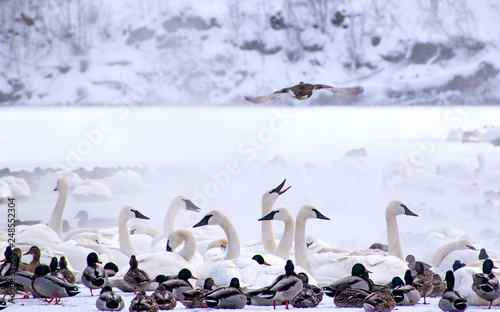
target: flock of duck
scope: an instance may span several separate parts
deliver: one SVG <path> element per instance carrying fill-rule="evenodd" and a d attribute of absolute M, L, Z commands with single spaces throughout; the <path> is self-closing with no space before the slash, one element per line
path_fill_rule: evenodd
<path fill-rule="evenodd" d="M 201 209 L 185 196 L 175 196 L 165 216 L 163 232 L 140 223 L 132 229 L 127 224 L 130 219 L 150 219 L 129 204 L 120 211 L 117 228 L 79 228 L 67 233 L 63 240 L 62 220 L 69 184 L 61 178 L 56 185 L 59 196 L 48 225 L 40 224 L 18 226 L 17 246 L 13 248 L 5 242 L 5 258 L 0 268 L 0 289 L 4 295 L 1 308 L 7 307 L 5 300 L 6 295 L 40 298 L 59 304 L 63 298 L 78 295 L 85 286 L 92 297 L 94 289 L 100 291 L 95 308 L 105 311 L 116 311 L 124 309 L 126 304 L 116 289 L 137 294 L 129 304 L 129 311 L 152 311 L 175 309 L 178 301 L 187 308 L 221 308 L 240 309 L 248 305 L 306 308 L 318 306 L 325 295 L 330 296 L 337 307 L 361 307 L 368 311 L 391 311 L 398 305 L 426 304 L 426 297 L 439 297 L 439 307 L 444 311 L 464 311 L 471 305 L 484 305 L 489 307 L 500 304 L 500 285 L 494 273 L 496 252 L 484 249 L 480 252 L 467 250 L 467 254 L 475 253 L 476 261 L 464 263 L 462 240 L 442 245 L 434 257 L 441 263 L 448 257 L 455 257 L 452 267 L 440 268 L 445 274 L 436 274 L 431 266 L 411 255 L 405 258 L 399 237 L 397 219 L 398 215 L 419 217 L 400 201 L 391 201 L 386 208 L 387 245 L 375 243 L 369 249 L 356 251 L 324 245 L 321 249 L 311 250 L 312 243 L 321 241 L 306 234 L 306 221 L 310 219 L 331 220 L 312 205 L 302 205 L 295 219 L 287 208 L 274 209 L 274 203 L 291 187 L 285 187 L 286 180 L 276 187 L 265 192 L 262 197 L 261 238 L 242 246 L 236 228 L 222 211 L 212 210 L 190 229 L 175 229 L 176 215 L 181 209 L 198 213 Z M 275 233 L 272 220 L 284 222 L 284 233 Z M 217 237 L 219 232 L 210 232 L 210 225 L 215 225 L 224 231 L 226 237 Z M 22 256 L 32 256 L 31 263 L 22 262 Z M 43 264 L 44 258 L 51 261 L 49 265 Z"/>

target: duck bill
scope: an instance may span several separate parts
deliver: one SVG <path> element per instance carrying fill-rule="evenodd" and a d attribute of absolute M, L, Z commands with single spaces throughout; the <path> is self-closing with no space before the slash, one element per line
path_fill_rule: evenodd
<path fill-rule="evenodd" d="M 204 216 L 202 220 L 201 220 L 196 224 L 193 226 L 193 228 L 203 226 L 208 225 L 209 220 L 212 215 L 207 215 L 205 216 Z"/>
<path fill-rule="evenodd" d="M 261 264 L 263 265 L 270 266 L 272 265 L 270 264 L 265 261 Z"/>
<path fill-rule="evenodd" d="M 185 203 L 186 205 L 186 209 L 192 211 L 196 212 L 200 212 L 201 210 L 201 208 L 200 208 L 194 204 L 191 200 L 187 199 L 182 199 Z"/>
<path fill-rule="evenodd" d="M 263 221 L 272 220 L 274 219 L 274 215 L 278 212 L 276 211 L 272 211 L 263 217 L 259 219 L 257 220 L 259 221 Z"/>
<path fill-rule="evenodd" d="M 404 207 L 405 215 L 414 216 L 418 217 L 418 215 L 417 214 L 413 212 L 405 206 Z"/>
<path fill-rule="evenodd" d="M 366 268 L 364 272 L 369 273 L 373 273 L 373 272 L 367 269 Z"/>
<path fill-rule="evenodd" d="M 137 210 L 132 209 L 132 210 L 135 214 L 135 218 L 141 219 L 145 219 L 149 220 L 150 218 L 146 216 Z"/>
<path fill-rule="evenodd" d="M 313 209 L 313 210 L 316 214 L 316 218 L 325 220 L 329 220 L 331 219 L 325 216 L 316 209 Z"/>
<path fill-rule="evenodd" d="M 194 276 L 191 276 L 190 279 L 194 279 L 198 280 L 198 278 Z"/>

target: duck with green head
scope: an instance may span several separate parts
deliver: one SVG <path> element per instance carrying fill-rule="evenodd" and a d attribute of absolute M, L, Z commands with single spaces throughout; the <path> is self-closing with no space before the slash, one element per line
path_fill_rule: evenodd
<path fill-rule="evenodd" d="M 338 288 L 342 285 L 348 285 L 354 289 L 362 289 L 372 293 L 373 289 L 374 283 L 369 277 L 368 273 L 371 273 L 371 271 L 367 270 L 364 265 L 360 263 L 353 264 L 351 271 L 351 276 L 345 277 L 322 288 L 324 292 L 327 296 L 334 297 L 336 296 Z"/>
<path fill-rule="evenodd" d="M 500 297 L 500 288 L 499 281 L 493 273 L 492 270 L 496 267 L 491 259 L 487 259 L 483 261 L 482 269 L 483 273 L 478 273 L 473 275 L 473 279 L 472 290 L 481 298 L 490 302 L 489 309 L 490 309 L 494 300 Z"/>
<path fill-rule="evenodd" d="M 246 306 L 247 299 L 245 295 L 241 290 L 239 280 L 239 279 L 235 277 L 230 280 L 229 287 L 225 287 L 219 288 L 207 294 L 205 298 L 205 305 L 210 308 L 236 309 L 241 309 Z"/>
<path fill-rule="evenodd" d="M 446 311 L 465 311 L 468 307 L 467 299 L 463 296 L 458 291 L 454 290 L 455 278 L 452 270 L 448 270 L 445 275 L 445 279 L 447 287 L 443 294 L 438 304 L 441 310 Z"/>

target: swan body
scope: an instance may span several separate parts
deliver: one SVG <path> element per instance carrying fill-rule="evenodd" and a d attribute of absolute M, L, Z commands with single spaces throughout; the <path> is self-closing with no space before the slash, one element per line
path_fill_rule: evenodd
<path fill-rule="evenodd" d="M 13 197 L 16 198 L 27 198 L 31 196 L 31 193 L 29 185 L 26 181 L 26 180 L 12 176 L 5 176 L 0 179 L 8 184 L 11 191 Z"/>
<path fill-rule="evenodd" d="M 375 284 L 386 284 L 390 282 L 394 276 L 403 276 L 408 267 L 403 257 L 403 253 L 401 245 L 396 217 L 399 215 L 418 216 L 410 210 L 400 201 L 395 200 L 390 202 L 386 208 L 386 217 L 388 244 L 388 253 L 378 250 L 357 251 L 345 256 L 341 256 L 333 259 L 321 267 L 314 271 L 317 276 L 317 280 L 320 285 L 328 284 L 347 275 L 352 267 L 356 263 L 361 263 L 370 271 L 374 273 L 370 276 Z"/>
<path fill-rule="evenodd" d="M 108 186 L 108 183 L 104 180 L 99 180 L 87 179 L 76 185 L 72 192 L 72 196 L 78 201 L 104 201 L 112 199 L 112 194 Z"/>

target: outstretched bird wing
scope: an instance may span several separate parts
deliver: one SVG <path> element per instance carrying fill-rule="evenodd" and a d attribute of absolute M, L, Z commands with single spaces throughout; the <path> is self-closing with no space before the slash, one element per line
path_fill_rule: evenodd
<path fill-rule="evenodd" d="M 281 95 L 287 93 L 291 91 L 291 88 L 285 88 L 266 96 L 255 97 L 249 96 L 245 96 L 244 98 L 249 101 L 255 104 L 259 104 L 267 101 L 272 100 Z"/>
<path fill-rule="evenodd" d="M 338 93 L 346 95 L 356 95 L 361 93 L 364 91 L 362 87 L 344 87 L 346 88 L 338 87 L 333 87 L 328 85 L 316 84 L 313 89 L 314 90 L 325 89 L 335 93 Z"/>

